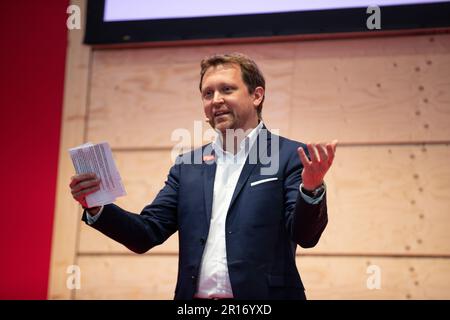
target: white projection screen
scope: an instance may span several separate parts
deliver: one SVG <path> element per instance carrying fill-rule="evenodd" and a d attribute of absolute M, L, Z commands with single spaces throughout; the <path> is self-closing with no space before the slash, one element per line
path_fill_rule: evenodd
<path fill-rule="evenodd" d="M 229 40 L 240 38 L 261 38 L 311 35 L 315 36 L 354 33 L 382 32 L 399 30 L 406 33 L 412 30 L 435 30 L 450 27 L 450 0 L 379 0 L 375 1 L 359 0 L 234 0 L 221 1 L 196 0 L 88 0 L 88 5 L 84 43 L 105 45 L 110 44 L 156 42 L 167 42 L 193 40 L 209 41 L 214 39 Z M 381 30 L 368 30 L 366 23 L 368 16 L 367 8 L 375 5 L 380 9 L 382 25 Z"/>
<path fill-rule="evenodd" d="M 405 5 L 444 2 L 447 1 L 425 0 L 379 0 L 375 1 L 357 0 L 313 0 L 230 0 L 224 1 L 198 0 L 125 0 L 105 0 L 104 22 L 117 21 L 150 20 L 161 19 L 187 18 L 200 17 L 226 16 L 250 14 L 259 14 L 321 10 L 352 8 L 366 8 L 375 4 L 379 6 Z"/>

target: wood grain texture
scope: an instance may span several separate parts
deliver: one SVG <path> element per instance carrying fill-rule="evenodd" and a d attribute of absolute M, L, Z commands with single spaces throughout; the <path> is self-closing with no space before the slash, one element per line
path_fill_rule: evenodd
<path fill-rule="evenodd" d="M 328 184 L 329 224 L 318 246 L 310 252 L 391 254 L 449 255 L 450 251 L 450 236 L 448 232 L 450 225 L 449 209 L 450 205 L 450 172 L 447 162 L 450 152 L 450 146 L 399 146 L 395 147 L 369 146 L 365 147 L 344 147 L 337 150 L 334 166 L 327 177 Z"/>
<path fill-rule="evenodd" d="M 108 140 L 113 147 L 139 148 L 146 147 L 167 147 L 182 142 L 171 134 L 176 130 L 189 131 L 191 138 L 181 145 L 196 146 L 209 141 L 208 136 L 200 131 L 194 142 L 194 121 L 198 121 L 204 132 L 211 128 L 204 121 L 203 109 L 198 88 L 199 74 L 199 61 L 203 56 L 200 49 L 196 60 L 191 62 L 177 62 L 177 49 L 173 49 L 174 53 L 173 61 L 160 62 L 151 60 L 155 53 L 152 49 L 138 50 L 136 59 L 131 59 L 129 51 L 121 51 L 123 55 L 118 55 L 116 51 L 101 51 L 95 53 L 89 119 L 88 136 L 91 141 Z M 281 134 L 287 134 L 290 111 L 290 98 L 292 78 L 293 60 L 261 59 L 259 62 L 265 75 L 267 83 L 267 97 L 263 110 L 263 116 L 269 127 L 280 129 Z M 237 48 L 231 47 L 223 50 L 232 51 Z M 287 49 L 293 45 L 286 45 Z M 147 58 L 143 57 L 147 53 Z"/>
<path fill-rule="evenodd" d="M 450 137 L 450 90 L 450 36 L 446 35 L 430 42 L 430 36 L 415 37 L 317 42 L 298 43 L 293 85 L 292 98 L 291 137 L 307 141 L 329 141 L 335 138 L 342 142 L 353 143 L 436 141 L 448 141 Z"/>
<path fill-rule="evenodd" d="M 450 299 L 450 259 L 379 258 L 319 257 L 298 257 L 297 264 L 305 286 L 308 299 Z M 96 257 L 87 256 L 78 258 L 81 271 L 81 289 L 76 291 L 76 299 L 172 299 L 176 282 L 177 268 L 177 258 L 168 256 L 136 256 L 130 257 L 111 257 L 106 256 Z M 374 274 L 367 271 L 370 265 L 376 265 L 380 271 L 380 289 L 368 289 L 366 280 Z"/>
<path fill-rule="evenodd" d="M 404 258 L 376 258 L 357 257 L 353 258 L 345 257 L 299 257 L 296 262 L 306 289 L 307 299 L 394 299 L 398 300 L 411 299 L 450 299 L 450 259 Z M 368 289 L 367 280 L 375 274 L 367 267 L 375 265 L 380 271 L 380 289 Z"/>
<path fill-rule="evenodd" d="M 304 252 L 341 254 L 446 255 L 450 254 L 450 217 L 447 212 L 450 205 L 450 170 L 446 162 L 450 155 L 450 146 L 383 146 L 349 147 L 338 148 L 336 159 L 327 179 L 329 215 L 329 224 L 316 248 Z M 122 174 L 128 195 L 118 200 L 117 204 L 133 212 L 138 212 L 151 201 L 163 185 L 170 166 L 169 152 L 152 152 L 125 152 L 116 154 L 119 170 Z M 80 233 L 79 253 L 95 253 L 130 252 L 126 248 L 109 239 L 82 223 Z M 178 249 L 177 235 L 173 235 L 166 243 L 151 250 L 150 253 L 176 253 Z"/>
<path fill-rule="evenodd" d="M 79 263 L 81 274 L 81 289 L 76 291 L 76 299 L 152 299 L 156 300 L 167 299 L 173 299 L 177 275 L 178 259 L 175 257 L 161 257 L 141 256 L 137 255 L 132 257 L 79 257 Z"/>
<path fill-rule="evenodd" d="M 260 45 L 224 46 L 220 49 L 207 47 L 194 48 L 170 48 L 127 50 L 105 50 L 95 52 L 91 99 L 92 103 L 89 125 L 89 139 L 94 140 L 108 139 L 114 147 L 172 146 L 171 134 L 176 128 L 183 128 L 193 132 L 193 121 L 204 121 L 203 113 L 198 91 L 199 60 L 205 55 L 222 50 L 226 52 L 239 50 L 252 56 L 260 65 L 267 78 L 267 99 L 264 109 L 264 117 L 269 127 L 280 129 L 285 135 L 290 133 L 293 138 L 307 140 L 328 140 L 336 137 L 342 142 L 375 142 L 448 141 L 450 133 L 448 126 L 450 95 L 446 88 L 450 87 L 450 35 L 432 37 L 426 36 L 378 39 L 360 39 L 274 44 L 266 44 L 264 54 Z M 204 130 L 210 128 L 204 123 Z"/>

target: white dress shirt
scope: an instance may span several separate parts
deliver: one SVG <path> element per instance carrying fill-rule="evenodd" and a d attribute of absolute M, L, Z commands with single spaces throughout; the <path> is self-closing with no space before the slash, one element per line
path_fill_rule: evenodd
<path fill-rule="evenodd" d="M 201 298 L 232 298 L 233 295 L 228 272 L 226 250 L 225 227 L 226 217 L 235 188 L 249 152 L 255 142 L 263 123 L 261 121 L 258 126 L 252 130 L 240 144 L 236 155 L 223 150 L 221 135 L 218 135 L 212 146 L 215 152 L 216 158 L 216 169 L 214 185 L 211 220 L 209 232 L 204 251 L 201 265 L 198 286 L 198 290 L 194 297 Z"/>

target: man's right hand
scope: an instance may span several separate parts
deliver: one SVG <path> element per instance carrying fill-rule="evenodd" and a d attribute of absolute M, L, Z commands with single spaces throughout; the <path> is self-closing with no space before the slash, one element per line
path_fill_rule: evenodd
<path fill-rule="evenodd" d="M 86 197 L 87 195 L 95 192 L 100 189 L 100 180 L 95 173 L 88 173 L 84 174 L 80 174 L 76 175 L 71 178 L 71 182 L 69 186 L 70 187 L 73 198 L 80 203 L 82 207 L 87 209 L 90 215 L 94 216 L 100 211 L 100 207 L 87 208 Z"/>

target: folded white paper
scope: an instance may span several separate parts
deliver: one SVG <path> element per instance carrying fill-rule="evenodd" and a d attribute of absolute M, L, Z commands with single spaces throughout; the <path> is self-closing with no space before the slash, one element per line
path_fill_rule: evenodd
<path fill-rule="evenodd" d="M 119 173 L 115 164 L 109 144 L 106 141 L 98 144 L 93 144 L 89 142 L 74 148 L 69 149 L 69 151 L 74 167 L 77 174 L 88 173 L 95 173 L 101 181 L 100 186 L 100 190 L 86 196 L 86 202 L 88 207 L 94 207 L 113 203 L 117 197 L 127 195 Z"/>

